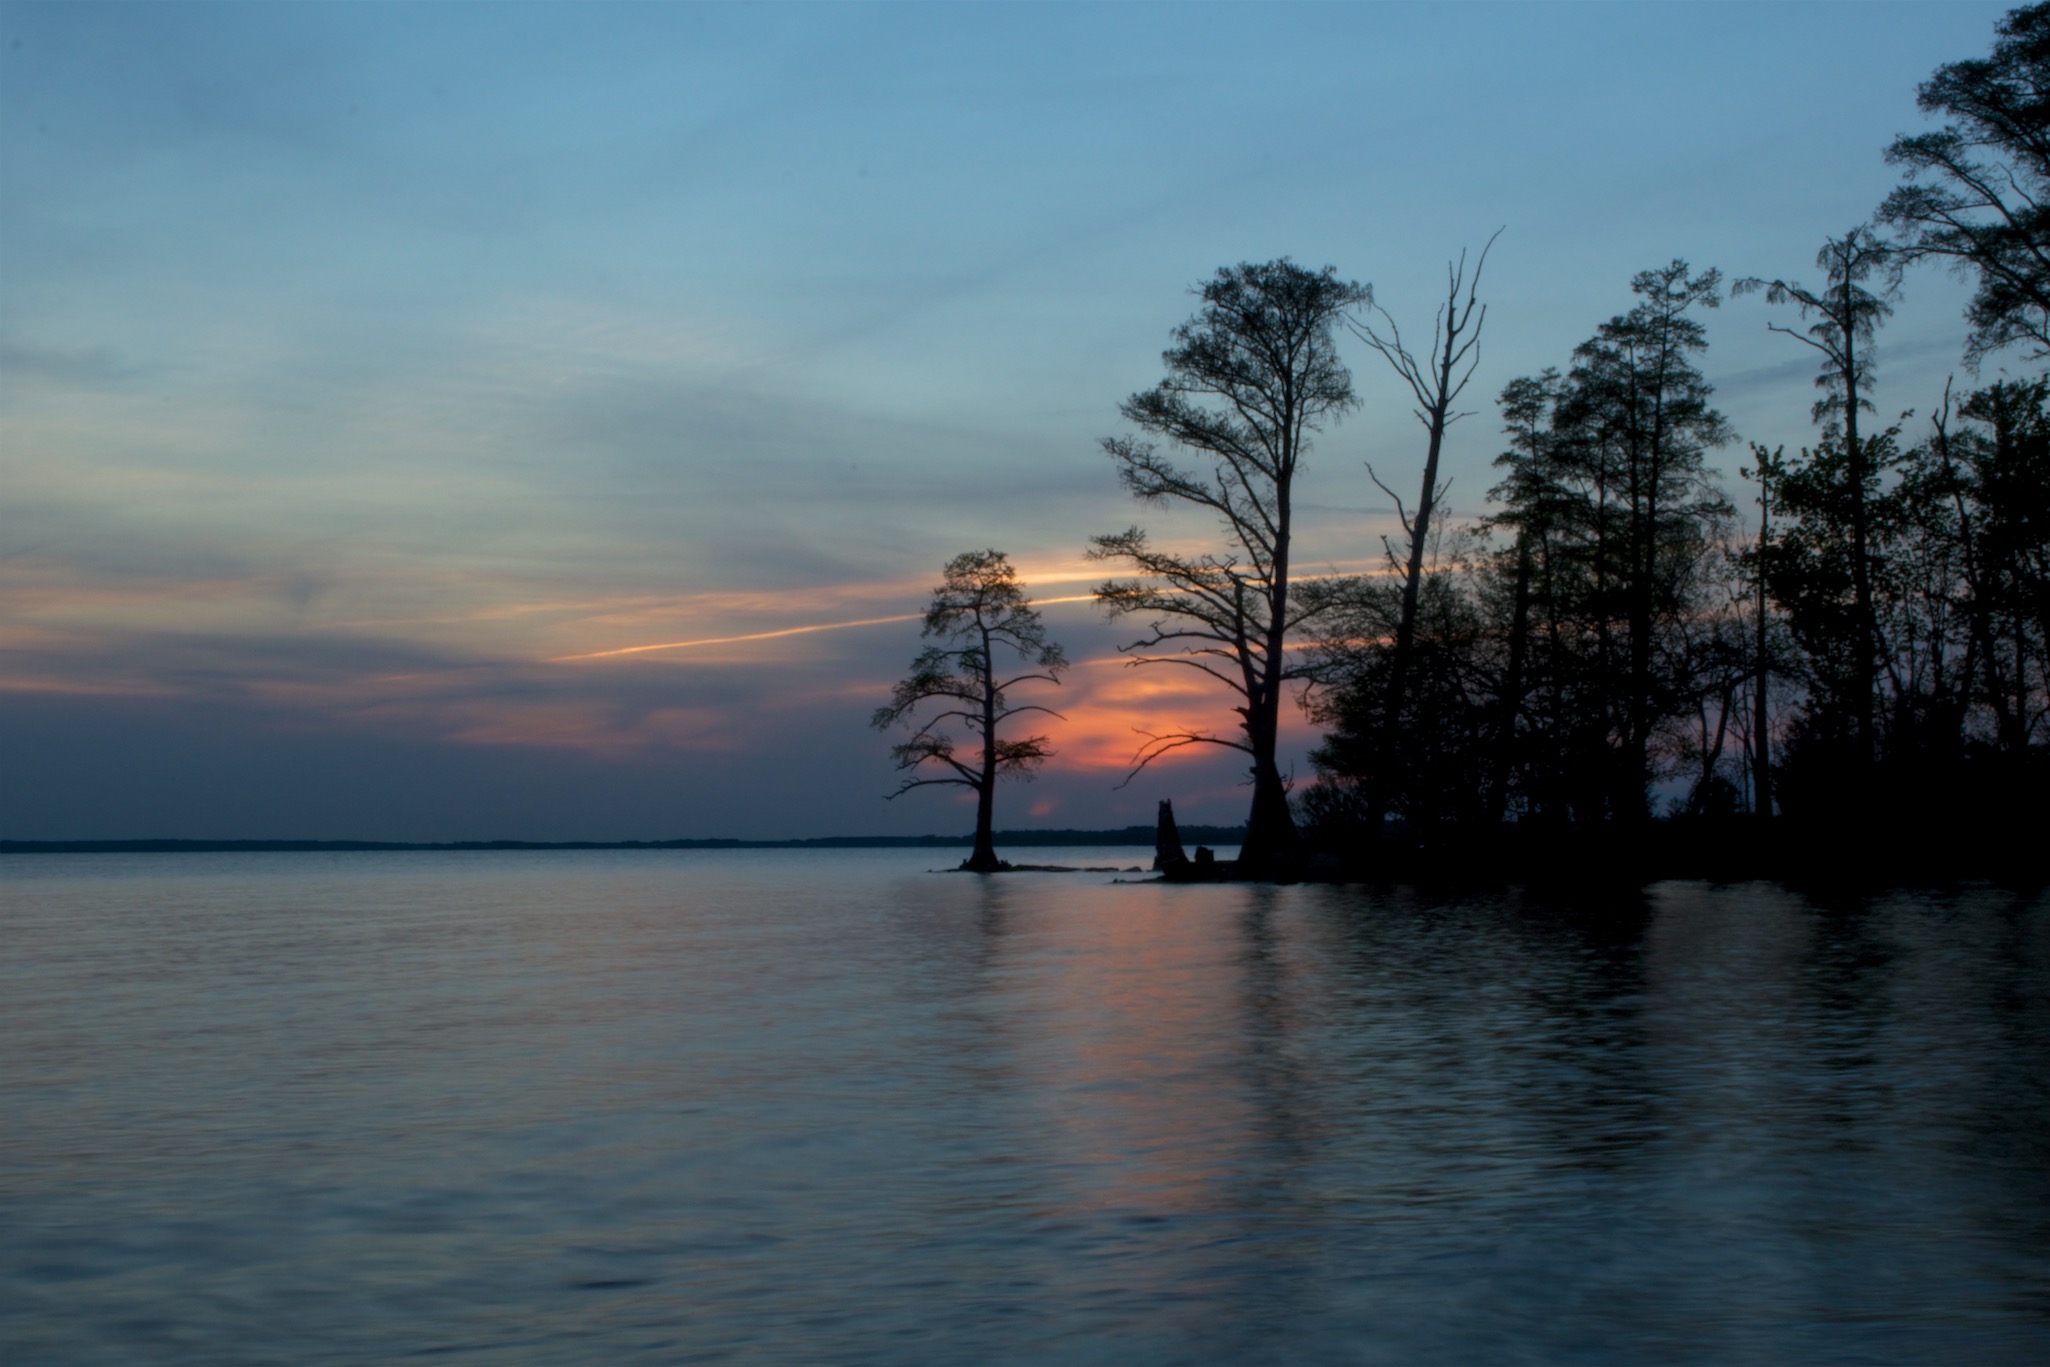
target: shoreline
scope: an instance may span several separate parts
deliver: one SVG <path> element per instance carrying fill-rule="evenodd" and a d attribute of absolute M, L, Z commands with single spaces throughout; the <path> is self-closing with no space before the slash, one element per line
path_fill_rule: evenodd
<path fill-rule="evenodd" d="M 1162 871 L 1140 865 L 1149 882 L 1190 883 L 1248 882 L 1461 887 L 1639 887 L 1666 880 L 1697 880 L 1718 884 L 1764 880 L 1819 893 L 1987 883 L 2020 888 L 2050 883 L 2050 844 L 2013 831 L 1873 830 L 1778 825 L 1762 830 L 1741 822 L 1659 822 L 1630 833 L 1609 830 L 1501 832 L 1490 837 L 1390 838 L 1332 849 L 1307 840 L 1301 860 L 1288 876 L 1241 879 L 1234 858 Z M 861 849 L 967 850 L 972 836 L 832 837 L 781 840 L 681 839 L 658 841 L 392 841 L 137 839 L 64 841 L 0 840 L 0 856 L 84 854 L 353 853 L 451 853 L 774 850 L 795 852 Z M 1037 847 L 1154 847 L 1153 831 L 1137 827 L 1118 831 L 1001 832 L 996 839 L 999 851 L 1017 853 Z M 1133 867 L 1036 864 L 1018 860 L 1005 871 L 1133 873 Z M 1237 829 L 1185 828 L 1185 837 L 1230 848 L 1239 843 Z"/>

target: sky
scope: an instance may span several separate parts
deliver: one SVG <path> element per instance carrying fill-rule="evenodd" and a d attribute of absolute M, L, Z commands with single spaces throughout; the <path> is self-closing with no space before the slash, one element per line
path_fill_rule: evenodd
<path fill-rule="evenodd" d="M 950 556 L 989 546 L 1008 553 L 1076 666 L 1048 703 L 1056 755 L 1036 782 L 999 791 L 999 828 L 1149 825 L 1161 797 L 1187 822 L 1238 822 L 1250 796 L 1235 752 L 1183 752 L 1122 786 L 1141 728 L 1229 727 L 1231 699 L 1185 669 L 1129 669 L 1116 648 L 1137 636 L 1093 607 L 1087 538 L 1134 524 L 1191 551 L 1216 541 L 1203 518 L 1130 503 L 1100 446 L 1218 267 L 1285 256 L 1366 283 L 1409 335 L 1428 331 L 1449 259 L 1503 231 L 1485 266 L 1483 358 L 1445 456 L 1454 519 L 1480 516 L 1502 434 L 1492 398 L 1629 308 L 1631 276 L 1668 261 L 1812 283 L 1821 241 L 1866 220 L 1897 178 L 1881 154 L 1893 136 L 1927 127 L 1913 94 L 1937 64 L 1985 54 L 2003 5 L 1921 4 L 976 5 L 0 4 L 0 838 L 655 839 L 965 832 L 973 807 L 940 789 L 891 800 L 890 738 L 866 724 L 920 647 L 917 618 Z M 1363 463 L 1401 490 L 1421 477 L 1422 438 L 1397 377 L 1348 338 L 1359 407 L 1319 436 L 1298 488 L 1297 564 L 1312 573 L 1370 569 L 1395 519 Z M 1703 369 L 1742 440 L 1809 442 L 1813 354 L 1767 327 L 1799 320 L 1752 294 L 1711 313 Z M 1962 357 L 1966 284 L 1933 270 L 1911 275 L 1877 349 L 1879 408 L 1925 418 Z M 1292 709 L 1283 766 L 1307 783 L 1314 728 Z M 1742 442 L 1719 455 L 1741 507 Z"/>

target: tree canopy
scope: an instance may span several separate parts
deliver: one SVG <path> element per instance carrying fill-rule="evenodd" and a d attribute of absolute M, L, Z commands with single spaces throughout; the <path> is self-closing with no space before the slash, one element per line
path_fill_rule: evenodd
<path fill-rule="evenodd" d="M 1906 179 L 1880 206 L 1879 222 L 1896 231 L 1903 259 L 1939 259 L 1976 278 L 1978 288 L 1968 307 L 1967 361 L 1973 365 L 1995 351 L 2019 345 L 2032 360 L 2050 356 L 2050 2 L 2015 9 L 1998 22 L 1991 56 L 1944 64 L 1919 88 L 1918 103 L 1922 111 L 1951 120 L 1939 130 L 1897 137 L 1886 151 L 1888 161 L 1905 169 Z"/>

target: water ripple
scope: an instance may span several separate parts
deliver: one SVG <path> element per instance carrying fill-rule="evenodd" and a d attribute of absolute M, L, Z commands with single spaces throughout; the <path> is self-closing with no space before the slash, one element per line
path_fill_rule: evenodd
<path fill-rule="evenodd" d="M 1985 888 L 1824 906 L 1777 887 L 1676 884 L 1588 901 L 1328 888 L 1114 886 L 1096 875 L 930 876 L 918 851 L 20 857 L 0 866 L 0 1357 L 10 1363 L 699 1362 L 908 1363 L 2033 1363 L 2050 1360 L 2050 901 Z"/>

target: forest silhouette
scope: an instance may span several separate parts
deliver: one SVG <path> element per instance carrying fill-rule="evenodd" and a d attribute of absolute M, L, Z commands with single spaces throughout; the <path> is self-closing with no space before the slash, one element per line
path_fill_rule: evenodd
<path fill-rule="evenodd" d="M 1453 261 L 1427 346 L 1414 354 L 1369 287 L 1283 259 L 1225 267 L 1195 289 L 1201 307 L 1173 332 L 1163 381 L 1120 406 L 1134 434 L 1103 441 L 1125 490 L 1145 505 L 1203 509 L 1220 527 L 1216 548 L 1193 556 L 1160 551 L 1139 526 L 1095 538 L 1089 554 L 1131 572 L 1096 591 L 1106 612 L 1145 624 L 1125 651 L 1139 665 L 1198 669 L 1229 698 L 1236 726 L 1143 736 L 1132 772 L 1185 745 L 1221 745 L 1246 754 L 1253 800 L 1238 861 L 1165 861 L 1170 878 L 1388 877 L 1447 872 L 1886 876 L 2039 872 L 2050 806 L 2050 377 L 2024 375 L 1926 397 L 1922 413 L 1882 421 L 1872 399 L 1881 331 L 1913 267 L 1950 268 L 1975 282 L 1962 363 L 1972 379 L 1990 358 L 2029 368 L 2050 359 L 2050 3 L 2006 14 L 1988 57 L 1944 64 L 1919 88 L 1919 107 L 1946 123 L 1885 149 L 1904 177 L 1868 222 L 1822 240 L 1812 277 L 1740 277 L 1674 260 L 1635 275 L 1629 304 L 1555 366 L 1504 383 L 1496 399 L 1505 440 L 1486 517 L 1447 527 L 1438 457 L 1479 361 L 1485 252 Z M 1358 402 L 1333 342 L 1341 329 L 1355 335 L 1408 386 L 1425 438 L 1411 502 L 1369 470 L 1398 511 L 1382 574 L 1302 580 L 1291 563 L 1291 496 L 1312 440 Z M 952 655 L 928 650 L 876 723 L 890 726 L 933 698 L 952 702 L 895 752 L 912 785 L 963 782 L 979 794 L 975 869 L 999 867 L 989 839 L 994 781 L 1047 759 L 1045 737 L 999 738 L 1005 702 L 987 630 Z M 1761 294 L 1760 323 L 1815 353 L 1811 444 L 1751 448 L 1739 472 L 1757 515 L 1742 514 L 1709 457 L 1737 442 L 1702 372 L 1705 310 Z M 1279 706 L 1290 689 L 1325 730 L 1312 781 L 1291 794 L 1275 759 Z M 1041 682 L 1058 682 L 1060 659 L 1012 578 L 1002 577 L 1015 650 Z M 963 566 L 1010 567 L 992 550 L 956 560 L 935 598 L 928 635 L 984 619 L 960 608 Z M 931 728 L 946 719 L 967 724 L 979 766 Z"/>

